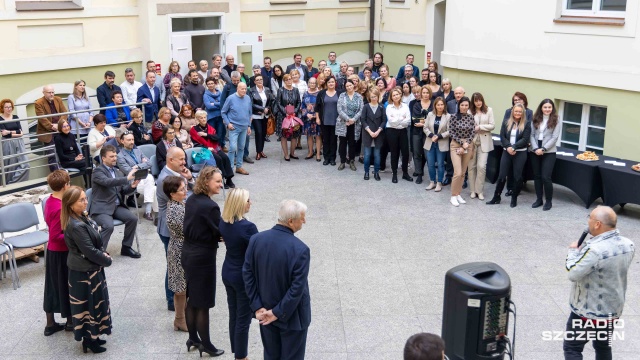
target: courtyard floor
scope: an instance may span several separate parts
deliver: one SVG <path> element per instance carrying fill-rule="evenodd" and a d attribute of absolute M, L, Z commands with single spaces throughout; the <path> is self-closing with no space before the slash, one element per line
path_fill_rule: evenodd
<path fill-rule="evenodd" d="M 441 333 L 445 272 L 454 266 L 473 261 L 494 261 L 508 272 L 512 285 L 512 299 L 517 305 L 517 335 L 515 352 L 520 360 L 563 360 L 562 341 L 542 341 L 542 331 L 563 330 L 569 313 L 569 283 L 564 266 L 568 244 L 578 238 L 585 226 L 588 212 L 577 197 L 567 189 L 557 186 L 552 211 L 530 208 L 534 196 L 531 182 L 519 199 L 519 206 L 512 210 L 504 199 L 501 205 L 489 207 L 476 199 L 470 199 L 468 189 L 462 191 L 467 204 L 455 209 L 449 202 L 449 186 L 440 193 L 424 191 L 426 184 L 418 185 L 403 180 L 392 185 L 390 172 L 382 174 L 382 181 L 364 181 L 362 164 L 355 173 L 347 168 L 341 171 L 313 160 L 303 160 L 307 150 L 297 151 L 300 160 L 283 161 L 279 145 L 272 136 L 266 147 L 267 158 L 245 166 L 250 176 L 235 176 L 234 183 L 250 191 L 253 204 L 248 217 L 262 231 L 274 226 L 278 203 L 285 198 L 293 198 L 308 204 L 307 223 L 297 235 L 311 248 L 311 267 L 309 277 L 312 306 L 312 319 L 307 342 L 307 359 L 341 360 L 372 359 L 402 359 L 402 350 L 407 337 L 418 332 Z M 108 250 L 114 257 L 113 265 L 106 269 L 113 322 L 113 335 L 108 337 L 107 352 L 97 357 L 116 359 L 198 359 L 198 351 L 186 352 L 187 333 L 173 331 L 173 312 L 167 311 L 163 285 L 166 266 L 164 250 L 152 223 L 143 219 L 138 228 L 142 258 L 137 260 L 119 256 L 122 228 L 116 228 Z M 0 359 L 72 359 L 85 357 L 71 333 L 62 332 L 44 338 L 45 317 L 42 308 L 45 264 L 22 260 L 18 264 L 22 287 L 13 291 L 10 278 L 0 281 Z M 640 352 L 640 257 L 637 253 L 629 272 L 626 304 L 623 312 L 625 340 L 614 342 L 614 358 L 621 360 L 637 359 Z M 231 359 L 225 290 L 218 271 L 217 304 L 210 312 L 213 344 L 227 352 L 219 359 Z M 618 228 L 638 245 L 640 229 L 640 207 L 630 205 L 619 213 Z M 258 322 L 254 320 L 250 328 L 249 359 L 262 359 Z M 218 253 L 218 270 L 222 266 L 225 250 L 222 245 Z M 494 186 L 487 183 L 484 195 L 489 198 Z M 594 358 L 593 351 L 588 344 L 585 358 Z M 221 194 L 214 199 L 222 206 L 223 199 Z"/>

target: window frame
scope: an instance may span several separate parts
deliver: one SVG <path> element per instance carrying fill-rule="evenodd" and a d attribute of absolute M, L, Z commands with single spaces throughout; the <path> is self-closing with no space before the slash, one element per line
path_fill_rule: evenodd
<path fill-rule="evenodd" d="M 606 18 L 625 19 L 627 11 L 608 11 L 604 11 L 598 10 L 603 0 L 593 0 L 593 2 L 591 10 L 574 10 L 568 9 L 568 0 L 562 0 L 562 6 L 561 15 L 564 16 L 591 17 Z M 628 0 L 626 4 L 628 6 Z"/>
<path fill-rule="evenodd" d="M 561 126 L 560 131 L 559 145 L 563 147 L 564 143 L 578 147 L 578 151 L 592 151 L 594 150 L 599 151 L 604 155 L 604 143 L 602 147 L 587 145 L 588 137 L 588 132 L 589 128 L 600 129 L 606 133 L 606 127 L 591 125 L 589 123 L 590 108 L 593 106 L 607 109 L 607 107 L 602 105 L 583 103 L 573 101 L 561 100 L 558 109 L 558 114 L 560 126 Z M 582 111 L 580 123 L 564 120 L 564 111 L 566 103 L 576 104 L 582 106 Z M 562 138 L 564 123 L 580 126 L 579 142 L 577 143 L 565 140 Z"/>

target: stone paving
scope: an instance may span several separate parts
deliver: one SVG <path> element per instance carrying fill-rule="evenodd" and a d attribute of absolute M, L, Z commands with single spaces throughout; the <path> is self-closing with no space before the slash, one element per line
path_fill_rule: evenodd
<path fill-rule="evenodd" d="M 253 205 L 248 217 L 261 231 L 273 226 L 278 203 L 284 198 L 294 198 L 308 204 L 307 224 L 297 235 L 311 247 L 312 263 L 309 277 L 313 315 L 307 343 L 307 359 L 401 359 L 403 346 L 409 336 L 418 332 L 440 333 L 445 272 L 454 266 L 471 261 L 492 261 L 503 267 L 512 279 L 512 298 L 518 310 L 516 352 L 519 359 L 534 360 L 563 359 L 561 341 L 542 341 L 543 330 L 563 330 L 568 316 L 569 283 L 564 268 L 567 245 L 578 237 L 585 226 L 587 211 L 576 196 L 566 189 L 557 186 L 553 209 L 549 212 L 531 208 L 534 197 L 531 183 L 520 198 L 520 205 L 512 210 L 507 203 L 491 207 L 468 197 L 469 191 L 462 191 L 468 204 L 455 208 L 449 204 L 449 186 L 440 193 L 428 192 L 420 185 L 403 181 L 392 185 L 390 173 L 382 174 L 382 182 L 364 181 L 362 164 L 355 173 L 347 168 L 342 171 L 305 158 L 306 151 L 297 151 L 300 160 L 283 161 L 279 145 L 273 138 L 266 148 L 267 158 L 245 167 L 252 175 L 235 177 L 236 185 L 250 190 Z M 163 286 L 166 264 L 163 247 L 151 223 L 143 219 L 138 229 L 143 257 L 138 260 L 121 257 L 119 251 L 122 229 L 115 231 L 108 250 L 115 255 L 113 265 L 106 269 L 113 319 L 113 334 L 108 338 L 107 351 L 100 358 L 125 359 L 196 359 L 198 352 L 186 352 L 186 333 L 172 331 L 173 312 L 167 312 Z M 9 278 L 0 282 L 0 359 L 73 359 L 85 356 L 71 334 L 63 332 L 44 338 L 45 317 L 42 310 L 44 263 L 33 263 L 27 260 L 18 263 L 22 287 L 14 292 Z M 626 305 L 624 311 L 625 339 L 614 343 L 615 358 L 625 360 L 638 359 L 640 326 L 640 255 L 636 255 L 630 271 Z M 225 291 L 218 274 L 217 306 L 211 310 L 212 342 L 227 352 L 220 359 L 231 359 Z M 640 207 L 629 206 L 619 214 L 619 229 L 638 244 L 640 228 Z M 259 324 L 254 320 L 250 329 L 249 354 L 250 359 L 262 359 Z M 222 266 L 225 250 L 222 246 L 218 255 L 218 269 Z M 587 358 L 594 358 L 589 344 L 586 349 Z M 494 186 L 487 183 L 486 196 L 492 192 Z M 214 199 L 222 206 L 222 195 Z"/>

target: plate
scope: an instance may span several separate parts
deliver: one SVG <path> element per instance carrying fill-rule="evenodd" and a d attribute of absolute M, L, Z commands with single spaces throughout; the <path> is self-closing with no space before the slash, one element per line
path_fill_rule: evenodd
<path fill-rule="evenodd" d="M 636 172 L 640 172 L 640 169 L 637 170 L 632 168 L 631 169 Z"/>
<path fill-rule="evenodd" d="M 583 160 L 577 159 L 580 161 L 588 162 L 599 161 L 599 159 L 597 160 L 593 159 Z"/>

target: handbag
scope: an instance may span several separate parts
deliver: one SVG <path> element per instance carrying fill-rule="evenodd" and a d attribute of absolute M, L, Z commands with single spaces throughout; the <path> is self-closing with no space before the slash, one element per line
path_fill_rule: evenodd
<path fill-rule="evenodd" d="M 267 126 L 266 135 L 269 136 L 274 134 L 276 129 L 276 122 L 275 118 L 273 114 L 271 114 L 268 119 L 267 124 Z"/>

